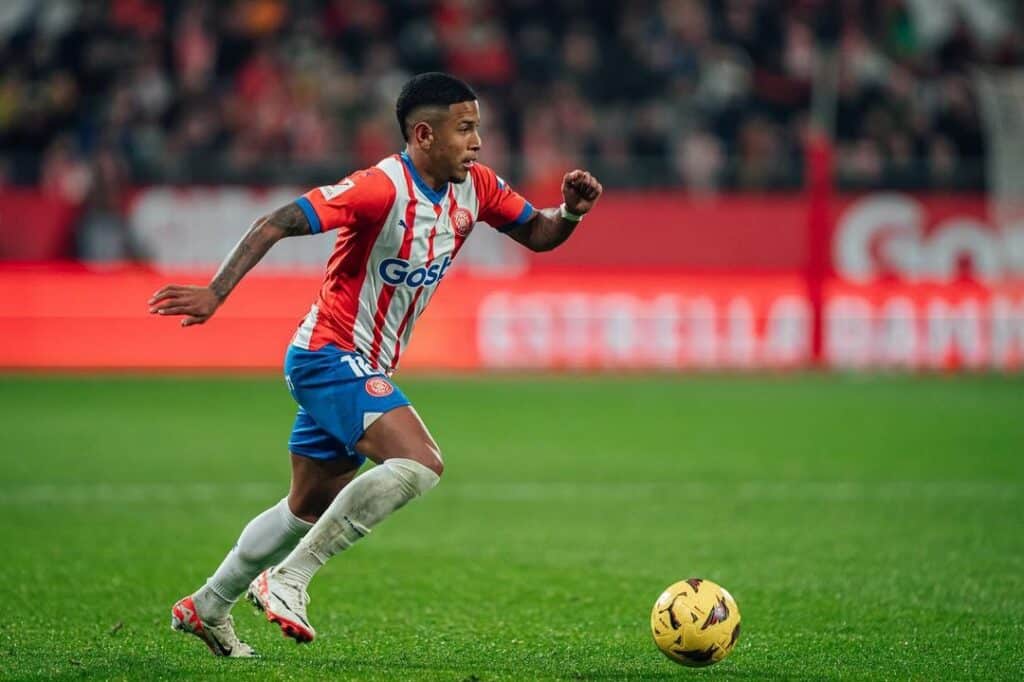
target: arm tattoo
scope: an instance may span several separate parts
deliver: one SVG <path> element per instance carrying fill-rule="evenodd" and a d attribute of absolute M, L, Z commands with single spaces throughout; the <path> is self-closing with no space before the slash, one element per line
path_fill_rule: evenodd
<path fill-rule="evenodd" d="M 273 244 L 285 237 L 311 234 L 309 223 L 301 208 L 293 202 L 257 220 L 253 224 L 224 260 L 209 286 L 220 301 L 224 301 L 241 279 L 269 250 Z"/>
<path fill-rule="evenodd" d="M 292 202 L 272 213 L 267 219 L 268 223 L 282 230 L 285 237 L 307 235 L 311 234 L 309 222 L 304 213 L 297 203 Z"/>

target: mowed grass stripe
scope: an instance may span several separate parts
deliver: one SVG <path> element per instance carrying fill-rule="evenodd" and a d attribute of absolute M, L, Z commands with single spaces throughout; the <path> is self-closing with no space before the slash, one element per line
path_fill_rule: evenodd
<path fill-rule="evenodd" d="M 1024 499 L 1024 484 L 998 481 L 886 481 L 874 483 L 834 481 L 753 481 L 730 481 L 730 495 L 738 500 L 773 501 L 882 502 L 886 501 L 967 500 L 1014 503 Z M 284 491 L 287 483 L 210 481 L 203 483 L 166 483 L 130 484 L 126 483 L 42 484 L 0 487 L 0 505 L 163 504 L 174 504 L 236 500 L 268 500 Z M 445 482 L 444 497 L 478 500 L 511 501 L 592 499 L 621 501 L 671 494 L 691 499 L 717 498 L 723 494 L 721 485 L 705 481 L 693 481 L 682 483 L 654 482 L 499 482 L 492 481 L 485 483 Z"/>

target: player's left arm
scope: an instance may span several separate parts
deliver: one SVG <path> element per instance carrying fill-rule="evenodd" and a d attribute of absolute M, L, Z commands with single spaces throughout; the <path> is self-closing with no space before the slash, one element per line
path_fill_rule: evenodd
<path fill-rule="evenodd" d="M 532 217 L 521 225 L 506 230 L 505 234 L 535 252 L 547 251 L 555 248 L 567 240 L 586 213 L 591 210 L 603 192 L 603 188 L 600 182 L 588 172 L 581 170 L 573 170 L 563 177 L 562 185 L 563 205 L 559 207 L 548 208 L 536 211 Z"/>

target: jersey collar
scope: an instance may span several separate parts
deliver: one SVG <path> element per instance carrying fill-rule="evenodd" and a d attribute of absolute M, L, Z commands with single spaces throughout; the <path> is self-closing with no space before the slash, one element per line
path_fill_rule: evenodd
<path fill-rule="evenodd" d="M 399 154 L 402 161 L 410 173 L 417 188 L 436 205 L 441 204 L 448 191 L 448 185 L 447 181 L 439 190 L 432 189 L 422 178 L 412 162 L 407 152 L 403 151 Z"/>

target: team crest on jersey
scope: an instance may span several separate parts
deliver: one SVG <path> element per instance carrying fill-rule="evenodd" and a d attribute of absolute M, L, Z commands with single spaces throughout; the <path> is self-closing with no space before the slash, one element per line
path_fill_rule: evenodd
<path fill-rule="evenodd" d="M 393 393 L 394 389 L 393 385 L 385 379 L 380 377 L 372 377 L 367 380 L 365 384 L 365 388 L 368 394 L 374 397 L 384 397 Z"/>
<path fill-rule="evenodd" d="M 453 213 L 451 218 L 454 231 L 460 236 L 464 237 L 468 235 L 472 229 L 473 225 L 473 218 L 471 213 L 465 208 L 457 208 Z"/>
<path fill-rule="evenodd" d="M 318 188 L 325 200 L 330 200 L 350 189 L 354 186 L 354 181 L 345 178 L 341 183 L 334 185 L 322 186 Z"/>

